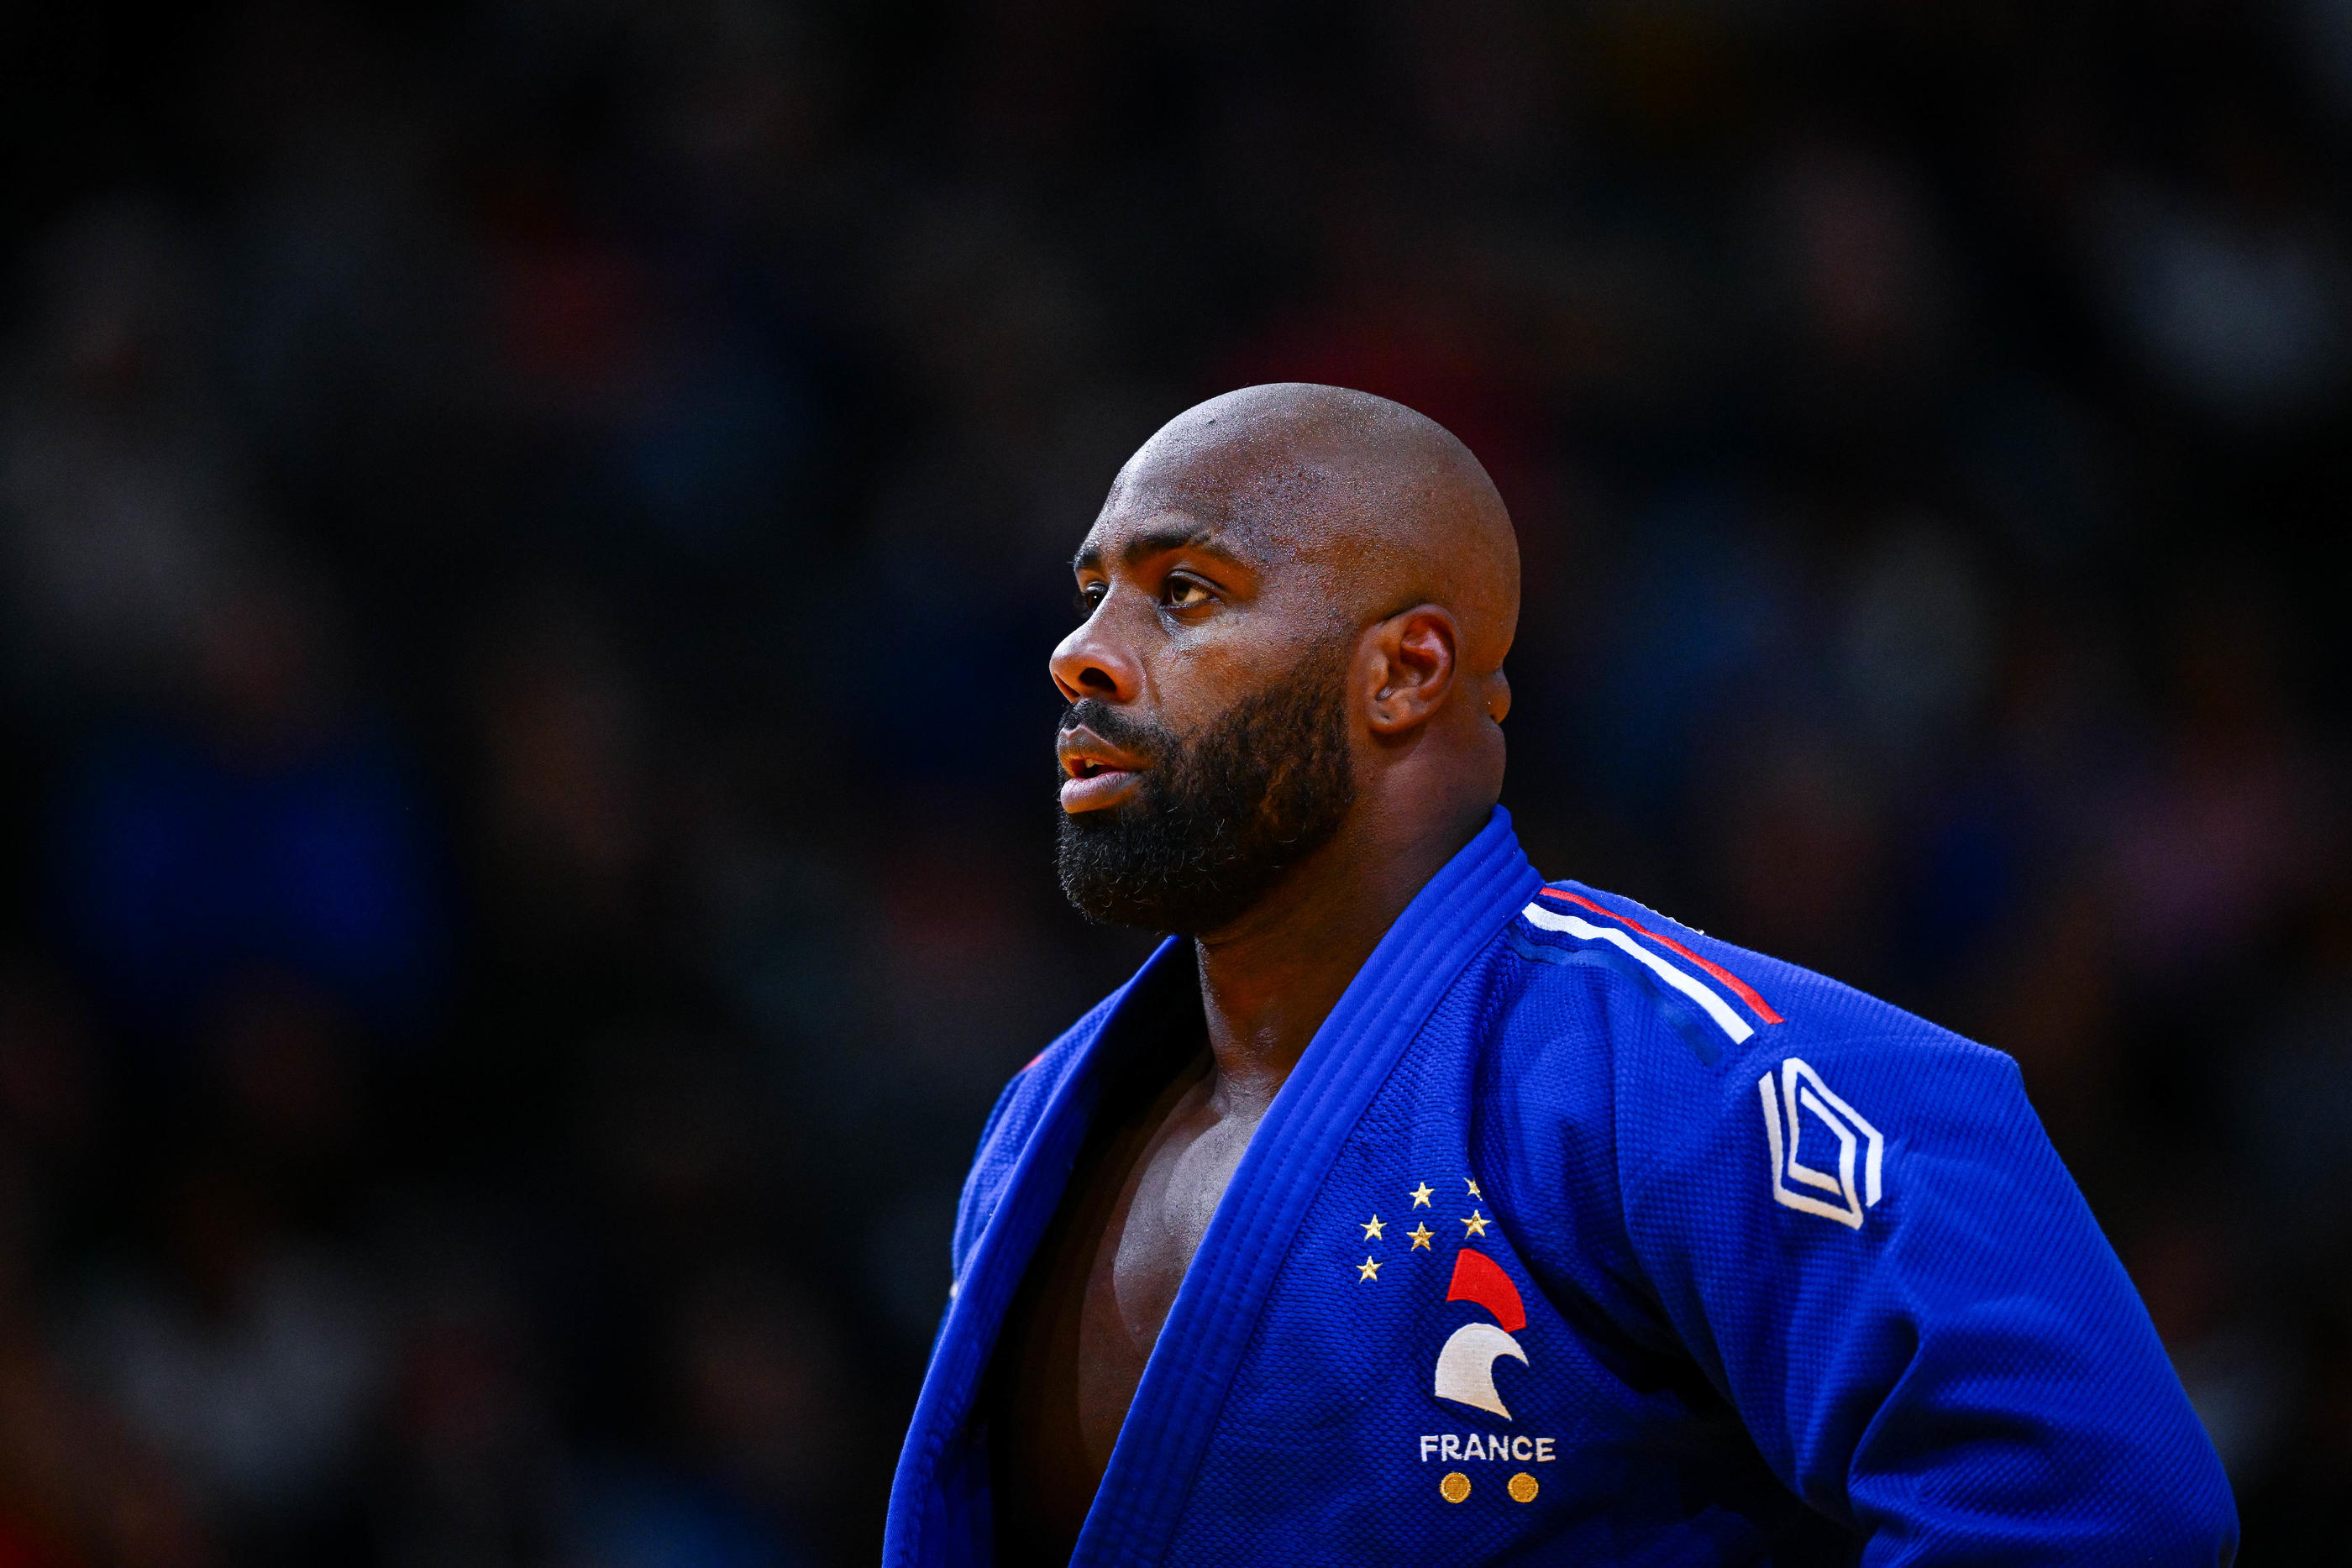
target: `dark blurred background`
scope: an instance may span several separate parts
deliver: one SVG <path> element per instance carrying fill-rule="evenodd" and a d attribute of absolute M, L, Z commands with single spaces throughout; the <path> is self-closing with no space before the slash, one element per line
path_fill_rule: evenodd
<path fill-rule="evenodd" d="M 2239 1488 L 2252 1562 L 2338 1562 L 2352 1473 L 2352 883 L 2345 872 L 2344 591 L 2325 562 L 2352 493 L 2352 0 L 1958 5 L 1700 0 L 1294 5 L 524 0 L 467 6 L 85 4 L 0 12 L 0 1565 L 768 1568 L 871 1561 L 896 1441 L 943 1295 L 952 1196 L 996 1088 L 1147 948 L 1078 923 L 1052 883 L 1048 649 L 1073 620 L 1066 562 L 1123 455 L 1195 398 L 1260 379 L 1332 381 L 1394 395 L 1452 425 L 1488 463 L 1518 519 L 1527 562 L 1508 801 L 1538 862 L 1865 986 L 2008 1051 L 2135 1277 Z"/>

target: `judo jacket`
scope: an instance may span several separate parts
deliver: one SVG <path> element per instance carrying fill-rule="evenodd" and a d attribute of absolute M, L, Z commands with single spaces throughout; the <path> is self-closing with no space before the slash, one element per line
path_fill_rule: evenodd
<path fill-rule="evenodd" d="M 2031 1110 L 2012 1061 L 1832 980 L 1713 939 L 1624 899 L 1538 875 L 1500 810 L 1390 928 L 1309 1045 L 1257 1130 L 1181 1282 L 1078 1541 L 1080 1564 L 1647 1563 L 2226 1564 L 2235 1552 L 2236 1516 L 2222 1469 L 2124 1271 Z M 1013 1081 L 988 1122 L 953 1234 L 954 1286 L 894 1481 L 884 1552 L 888 1568 L 962 1568 L 993 1562 L 984 1375 L 1006 1311 L 1059 1201 L 1107 1070 L 1139 1028 L 1195 982 L 1190 947 L 1172 941 Z"/>

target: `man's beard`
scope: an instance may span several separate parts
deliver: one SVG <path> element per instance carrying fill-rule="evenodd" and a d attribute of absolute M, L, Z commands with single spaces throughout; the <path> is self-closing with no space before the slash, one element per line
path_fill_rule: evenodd
<path fill-rule="evenodd" d="M 1355 798 L 1345 695 L 1348 659 L 1311 653 L 1282 679 L 1240 700 L 1188 742 L 1092 697 L 1071 705 L 1062 727 L 1084 725 L 1103 739 L 1150 762 L 1132 798 L 1118 805 L 1061 817 L 1057 852 L 1059 877 L 1067 898 L 1088 920 L 1191 936 L 1224 927 L 1254 906 L 1289 868 L 1331 839 Z"/>

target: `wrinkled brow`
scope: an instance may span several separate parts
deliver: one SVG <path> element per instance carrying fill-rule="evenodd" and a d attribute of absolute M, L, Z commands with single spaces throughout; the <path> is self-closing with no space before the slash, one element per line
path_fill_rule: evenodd
<path fill-rule="evenodd" d="M 1190 549 L 1241 565 L 1241 558 L 1222 541 L 1222 529 L 1205 526 L 1173 526 L 1145 530 L 1129 538 L 1118 552 L 1122 563 L 1130 566 L 1153 555 Z M 1101 570 L 1104 552 L 1089 542 L 1072 561 L 1073 571 Z"/>

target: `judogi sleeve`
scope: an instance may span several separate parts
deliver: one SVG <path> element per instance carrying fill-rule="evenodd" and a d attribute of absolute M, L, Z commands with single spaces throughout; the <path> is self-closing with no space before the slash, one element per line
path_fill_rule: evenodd
<path fill-rule="evenodd" d="M 1670 1044 L 1621 1057 L 1616 1071 L 1619 1174 L 1630 1242 L 1665 1313 L 1785 1484 L 1859 1534 L 1865 1564 L 2229 1563 L 2236 1547 L 2235 1511 L 2220 1463 L 2124 1270 L 2032 1113 L 2011 1060 L 1923 1025 L 1874 1038 L 1769 1030 L 1711 1073 Z"/>

